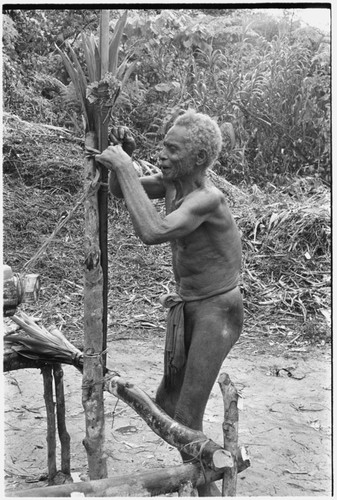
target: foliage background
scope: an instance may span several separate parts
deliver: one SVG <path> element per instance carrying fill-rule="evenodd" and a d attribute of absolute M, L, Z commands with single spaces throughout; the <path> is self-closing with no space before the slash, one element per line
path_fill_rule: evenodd
<path fill-rule="evenodd" d="M 288 317 L 292 338 L 313 342 L 329 337 L 326 320 L 330 309 L 330 215 L 329 211 L 331 168 L 331 73 L 330 34 L 300 24 L 288 10 L 277 20 L 261 9 L 130 9 L 119 56 L 137 65 L 117 102 L 111 124 L 129 125 L 137 140 L 136 156 L 154 163 L 165 131 L 180 110 L 192 107 L 216 118 L 223 131 L 225 146 L 213 172 L 217 185 L 225 191 L 243 237 L 244 256 L 242 283 L 247 314 L 247 330 L 258 328 L 271 338 L 275 333 L 282 346 L 287 345 L 289 330 L 284 327 Z M 3 7 L 4 212 L 4 260 L 19 271 L 81 195 L 82 186 L 83 128 L 80 105 L 55 44 L 66 52 L 71 45 L 85 70 L 81 32 L 98 34 L 99 11 L 82 9 L 15 9 Z M 123 203 L 113 200 L 110 218 L 110 285 L 111 323 L 117 336 L 126 326 L 138 324 L 141 332 L 161 331 L 163 316 L 158 316 L 157 296 L 172 283 L 167 247 L 147 248 L 135 238 Z M 68 335 L 75 343 L 81 336 L 81 276 L 83 215 L 80 210 L 33 270 L 42 274 L 46 284 L 39 312 L 46 319 L 65 326 Z M 123 11 L 111 10 L 111 32 Z M 234 127 L 236 141 L 233 148 L 230 144 L 230 124 Z M 271 314 L 276 328 L 270 325 Z"/>
<path fill-rule="evenodd" d="M 265 9 L 196 9 L 164 10 L 143 9 L 129 11 L 120 56 L 138 64 L 122 94 L 114 116 L 119 123 L 127 124 L 137 133 L 140 152 L 153 161 L 167 124 L 179 110 L 191 107 L 216 117 L 220 124 L 229 122 L 234 126 L 236 144 L 233 150 L 224 150 L 217 169 L 231 182 L 254 182 L 262 186 L 268 181 L 281 184 L 292 175 L 314 175 L 329 183 L 331 162 L 330 131 L 331 96 L 330 91 L 330 35 L 315 28 L 301 26 L 287 10 L 279 20 L 272 18 Z M 55 44 L 64 50 L 69 43 L 83 61 L 80 36 L 81 31 L 97 33 L 99 10 L 37 10 L 5 10 L 3 18 L 3 70 L 4 110 L 20 114 L 23 119 L 70 127 L 79 134 L 81 129 L 80 108 L 60 57 L 55 49 Z M 112 30 L 121 11 L 112 11 Z"/>

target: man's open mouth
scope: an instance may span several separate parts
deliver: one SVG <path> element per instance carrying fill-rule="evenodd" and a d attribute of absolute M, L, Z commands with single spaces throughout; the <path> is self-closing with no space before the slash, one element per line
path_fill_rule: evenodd
<path fill-rule="evenodd" d="M 165 172 L 166 174 L 169 170 L 170 172 L 170 167 L 161 165 L 160 168 L 160 169 L 163 173 Z"/>

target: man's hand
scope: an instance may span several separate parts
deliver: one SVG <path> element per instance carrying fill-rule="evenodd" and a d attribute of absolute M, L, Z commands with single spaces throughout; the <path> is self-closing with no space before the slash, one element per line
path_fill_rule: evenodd
<path fill-rule="evenodd" d="M 110 132 L 109 139 L 112 145 L 116 145 L 120 144 L 125 152 L 131 157 L 133 153 L 136 148 L 136 144 L 134 139 L 130 131 L 127 127 L 113 127 Z"/>
<path fill-rule="evenodd" d="M 103 165 L 110 170 L 118 171 L 120 169 L 127 168 L 131 164 L 132 166 L 132 161 L 129 155 L 123 150 L 121 145 L 119 144 L 115 146 L 110 146 L 101 153 L 102 154 L 95 155 L 95 160 L 99 162 Z"/>

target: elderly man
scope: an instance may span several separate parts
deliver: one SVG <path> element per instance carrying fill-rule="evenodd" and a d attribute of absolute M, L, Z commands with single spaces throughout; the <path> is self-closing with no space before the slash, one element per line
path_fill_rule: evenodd
<path fill-rule="evenodd" d="M 124 197 L 136 233 L 145 244 L 151 245 L 169 242 L 171 246 L 173 270 L 176 283 L 176 293 L 164 298 L 164 305 L 169 307 L 165 357 L 164 377 L 157 392 L 156 401 L 172 418 L 193 429 L 201 430 L 204 412 L 211 391 L 223 362 L 240 335 L 243 321 L 243 308 L 241 295 L 238 285 L 241 260 L 241 243 L 238 230 L 227 205 L 225 195 L 207 179 L 207 168 L 211 167 L 218 156 L 222 145 L 221 132 L 216 122 L 206 115 L 190 110 L 177 118 L 165 137 L 159 159 L 160 173 L 138 178 L 129 155 L 118 145 L 109 147 L 95 158 L 110 170 L 110 190 L 115 196 Z M 198 488 L 199 496 L 220 496 L 219 491 L 214 484 Z M 165 198 L 166 216 L 162 217 L 157 211 L 150 199 Z M 122 131 L 124 150 L 132 154 L 132 139 L 127 131 Z M 182 453 L 183 460 L 192 459 Z"/>

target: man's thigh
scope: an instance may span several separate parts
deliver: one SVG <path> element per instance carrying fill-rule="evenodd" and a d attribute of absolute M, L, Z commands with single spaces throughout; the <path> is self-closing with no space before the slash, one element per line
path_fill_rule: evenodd
<path fill-rule="evenodd" d="M 242 297 L 238 288 L 224 294 L 200 301 L 185 303 L 185 338 L 187 353 L 187 359 L 184 379 L 177 407 L 177 412 L 189 413 L 192 419 L 197 419 L 202 417 L 209 395 L 218 375 L 223 361 L 241 333 L 243 317 Z"/>

